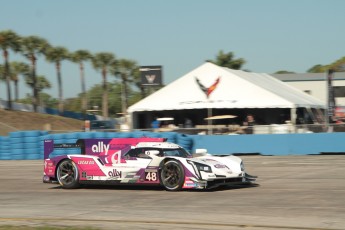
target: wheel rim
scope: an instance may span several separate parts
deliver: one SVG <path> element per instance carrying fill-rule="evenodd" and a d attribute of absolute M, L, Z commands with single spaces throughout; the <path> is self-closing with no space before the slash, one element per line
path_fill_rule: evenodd
<path fill-rule="evenodd" d="M 60 184 L 64 185 L 68 185 L 74 183 L 75 179 L 77 175 L 77 170 L 74 164 L 70 161 L 64 161 L 59 165 L 57 173 L 58 181 L 59 179 Z"/>
<path fill-rule="evenodd" d="M 165 165 L 162 171 L 162 181 L 166 188 L 171 189 L 173 189 L 178 188 L 181 180 L 181 171 L 177 164 L 171 163 L 169 163 Z"/>

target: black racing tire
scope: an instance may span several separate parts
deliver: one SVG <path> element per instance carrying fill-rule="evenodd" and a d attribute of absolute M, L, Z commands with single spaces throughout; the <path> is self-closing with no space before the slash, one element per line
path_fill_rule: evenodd
<path fill-rule="evenodd" d="M 67 189 L 71 189 L 78 188 L 79 186 L 79 175 L 78 168 L 75 163 L 71 160 L 69 159 L 65 159 L 59 164 L 57 168 L 56 175 L 58 181 L 62 188 Z"/>
<path fill-rule="evenodd" d="M 160 171 L 160 177 L 161 183 L 167 191 L 178 191 L 182 189 L 184 183 L 185 177 L 184 169 L 183 169 L 182 165 L 178 161 L 172 160 L 167 160 L 163 165 Z"/>

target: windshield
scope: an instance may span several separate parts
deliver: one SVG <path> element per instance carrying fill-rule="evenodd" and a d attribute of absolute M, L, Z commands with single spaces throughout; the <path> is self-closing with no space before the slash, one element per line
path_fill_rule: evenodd
<path fill-rule="evenodd" d="M 125 155 L 125 157 L 130 158 L 130 157 L 141 158 L 150 158 L 149 156 L 145 154 L 145 151 L 155 150 L 159 151 L 158 157 L 159 155 L 160 157 L 167 156 L 173 156 L 187 158 L 191 158 L 192 156 L 191 154 L 184 149 L 182 148 L 154 148 L 151 147 L 147 148 L 137 148 L 129 150 Z"/>
<path fill-rule="evenodd" d="M 162 149 L 164 157 L 165 156 L 175 156 L 179 157 L 188 158 L 192 157 L 191 154 L 184 149 L 180 148 L 176 149 Z"/>

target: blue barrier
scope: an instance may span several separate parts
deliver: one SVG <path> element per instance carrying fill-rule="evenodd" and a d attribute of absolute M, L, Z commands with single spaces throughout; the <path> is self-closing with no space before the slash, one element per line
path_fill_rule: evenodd
<path fill-rule="evenodd" d="M 338 132 L 340 133 L 319 133 L 297 134 L 274 134 L 240 135 L 216 135 L 212 136 L 208 135 L 192 135 L 193 141 L 193 151 L 198 148 L 206 148 L 210 153 L 215 154 L 255 153 L 259 153 L 263 155 L 301 155 L 327 153 L 345 153 L 345 133 Z"/>
<path fill-rule="evenodd" d="M 210 154 L 247 154 L 258 153 L 264 155 L 299 155 L 329 153 L 345 153 L 345 133 L 319 133 L 297 134 L 267 134 L 245 135 L 188 135 L 171 132 L 162 133 L 148 132 L 129 132 L 125 133 L 117 132 L 81 132 L 57 134 L 49 134 L 46 132 L 33 130 L 35 131 L 29 131 L 11 132 L 8 137 L 0 137 L 0 160 L 4 160 L 43 159 L 43 141 L 46 139 L 53 139 L 55 143 L 75 143 L 77 139 L 84 138 L 108 138 L 131 137 L 139 137 L 143 136 L 150 137 L 158 137 L 167 138 L 167 141 L 179 144 L 190 152 L 194 152 L 197 148 L 206 148 Z M 80 149 L 61 150 L 53 151 L 53 156 L 64 154 L 80 154 Z"/>
<path fill-rule="evenodd" d="M 29 159 L 27 160 L 43 159 L 44 147 L 44 139 L 53 139 L 55 144 L 74 143 L 79 139 L 104 138 L 119 138 L 144 137 L 162 137 L 167 139 L 168 142 L 179 143 L 189 151 L 192 149 L 192 138 L 185 135 L 178 134 L 173 132 L 162 133 L 146 132 L 80 132 L 68 133 L 50 134 L 44 131 L 33 130 L 31 131 L 22 131 L 9 133 L 9 137 L 0 137 L 0 160 L 18 160 Z M 81 152 L 79 148 L 74 148 L 72 149 L 58 149 L 54 150 L 51 156 L 55 156 L 69 154 L 80 154 Z"/>

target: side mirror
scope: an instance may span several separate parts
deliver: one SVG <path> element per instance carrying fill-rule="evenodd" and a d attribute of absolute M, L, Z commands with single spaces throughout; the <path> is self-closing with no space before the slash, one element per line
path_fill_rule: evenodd
<path fill-rule="evenodd" d="M 193 157 L 200 157 L 205 156 L 210 154 L 207 153 L 207 149 L 196 149 L 194 155 L 193 153 Z"/>
<path fill-rule="evenodd" d="M 196 149 L 195 152 L 197 154 L 206 154 L 207 153 L 207 149 Z"/>
<path fill-rule="evenodd" d="M 150 151 L 145 151 L 145 154 L 152 157 L 152 156 L 156 156 L 160 153 L 159 152 L 158 150 L 148 150 Z"/>

